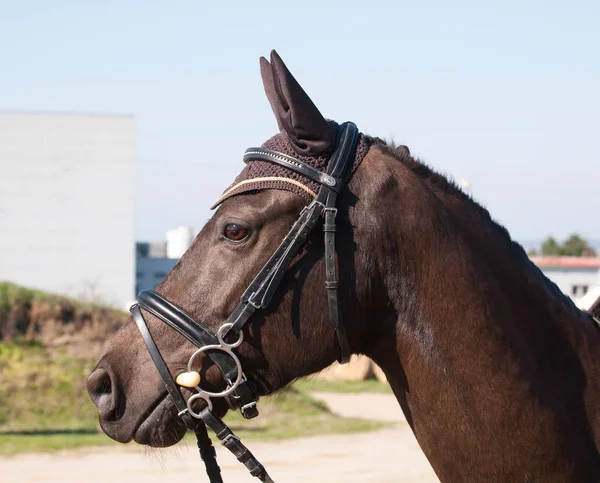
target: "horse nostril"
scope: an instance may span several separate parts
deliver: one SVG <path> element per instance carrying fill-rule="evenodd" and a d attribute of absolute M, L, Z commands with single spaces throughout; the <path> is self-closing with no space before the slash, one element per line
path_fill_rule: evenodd
<path fill-rule="evenodd" d="M 86 383 L 88 392 L 91 398 L 98 410 L 99 414 L 102 419 L 107 419 L 115 409 L 115 391 L 113 379 L 110 372 L 102 368 L 96 368 L 89 376 Z"/>

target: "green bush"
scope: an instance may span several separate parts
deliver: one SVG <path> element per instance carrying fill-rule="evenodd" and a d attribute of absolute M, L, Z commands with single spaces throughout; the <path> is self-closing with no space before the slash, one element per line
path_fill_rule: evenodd
<path fill-rule="evenodd" d="M 51 351 L 38 343 L 16 340 L 0 344 L 0 427 L 0 431 L 31 429 L 44 429 L 59 428 L 63 429 L 92 428 L 96 426 L 96 412 L 85 390 L 85 380 L 96 361 L 70 357 L 62 351 Z"/>

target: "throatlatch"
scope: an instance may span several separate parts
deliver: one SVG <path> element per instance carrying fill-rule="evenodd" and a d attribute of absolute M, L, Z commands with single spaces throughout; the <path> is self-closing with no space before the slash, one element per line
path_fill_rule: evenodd
<path fill-rule="evenodd" d="M 340 125 L 336 142 L 336 148 L 328 164 L 327 173 L 322 173 L 300 160 L 285 154 L 262 148 L 250 148 L 245 152 L 244 161 L 262 160 L 288 168 L 318 183 L 320 187 L 316 197 L 302 211 L 285 238 L 242 295 L 239 303 L 215 334 L 201 323 L 153 290 L 142 291 L 138 296 L 138 302 L 130 310 L 150 355 L 180 416 L 188 429 L 196 433 L 199 451 L 211 483 L 222 483 L 221 472 L 216 460 L 216 455 L 205 426 L 210 427 L 224 446 L 244 464 L 252 475 L 264 482 L 272 482 L 265 469 L 222 420 L 212 413 L 212 398 L 226 398 L 231 409 L 239 409 L 247 419 L 258 416 L 257 404 L 258 396 L 251 381 L 247 380 L 238 357 L 233 350 L 243 342 L 243 328 L 255 312 L 267 308 L 290 264 L 319 220 L 323 216 L 326 274 L 325 288 L 328 294 L 329 317 L 339 345 L 339 362 L 346 363 L 350 358 L 350 350 L 345 329 L 340 316 L 335 256 L 336 200 L 350 173 L 359 136 L 358 128 L 351 122 Z M 155 343 L 144 319 L 141 308 L 158 318 L 182 335 L 198 348 L 190 357 L 186 373 L 173 378 Z M 199 375 L 194 369 L 194 363 L 199 354 L 205 354 L 218 366 L 227 384 L 226 389 L 217 393 L 201 389 Z M 186 402 L 177 385 L 196 391 Z M 192 407 L 197 399 L 204 402 L 204 408 L 196 412 Z"/>

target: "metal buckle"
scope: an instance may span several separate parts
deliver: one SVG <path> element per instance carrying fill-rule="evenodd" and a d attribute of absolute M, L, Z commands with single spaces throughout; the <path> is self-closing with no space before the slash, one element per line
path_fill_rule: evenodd
<path fill-rule="evenodd" d="M 240 438 L 235 435 L 235 434 L 231 432 L 225 436 L 221 441 L 221 444 L 225 447 L 230 440 L 234 440 L 238 442 L 239 443 L 241 442 Z"/>
<path fill-rule="evenodd" d="M 244 405 L 240 408 L 240 411 L 245 419 L 252 419 L 258 415 L 257 404 L 255 400 L 251 402 Z M 251 411 L 248 410 L 253 410 Z"/>
<path fill-rule="evenodd" d="M 256 294 L 256 292 L 253 292 L 247 300 L 248 303 L 256 309 L 258 310 L 262 309 L 262 306 L 259 304 L 255 303 L 253 299 Z"/>
<path fill-rule="evenodd" d="M 256 407 L 257 405 L 255 401 L 253 401 L 251 402 L 246 404 L 241 407 L 240 410 L 243 411 L 247 409 L 247 408 Z"/>
<path fill-rule="evenodd" d="M 338 209 L 335 207 L 324 207 L 324 217 L 326 213 L 329 212 L 333 213 L 333 216 L 336 217 L 338 212 Z"/>
<path fill-rule="evenodd" d="M 309 208 L 312 204 L 320 206 L 323 211 L 326 208 L 324 203 L 321 202 L 315 199 L 311 203 L 307 208 Z"/>

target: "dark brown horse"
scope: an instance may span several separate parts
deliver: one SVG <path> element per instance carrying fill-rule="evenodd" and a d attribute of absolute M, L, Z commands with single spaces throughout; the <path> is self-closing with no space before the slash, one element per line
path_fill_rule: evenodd
<path fill-rule="evenodd" d="M 547 279 L 488 212 L 441 175 L 411 157 L 406 147 L 395 148 L 376 138 L 361 137 L 365 155 L 355 161 L 353 176 L 339 198 L 337 253 L 341 310 L 352 353 L 368 355 L 382 367 L 425 455 L 442 482 L 600 482 L 600 363 L 600 331 L 590 316 L 582 312 Z M 308 200 L 303 193 L 278 183 L 267 184 L 247 190 L 236 189 L 224 196 L 219 208 L 157 291 L 216 331 L 237 304 L 241 293 L 275 250 Z M 256 314 L 244 328 L 244 341 L 237 351 L 247 377 L 253 379 L 262 395 L 271 394 L 298 378 L 325 368 L 338 358 L 339 347 L 329 325 L 322 236 L 315 231 L 288 270 L 267 311 Z M 131 319 L 115 336 L 87 385 L 97 406 L 103 431 L 118 441 L 160 446 L 176 444 L 186 431 Z M 265 74 L 268 63 L 262 59 L 264 86 L 283 133 L 275 140 L 305 159 L 327 158 L 331 145 L 331 122 L 324 120 L 276 55 L 271 57 L 275 77 Z M 149 313 L 144 316 L 173 376 L 182 373 L 195 346 Z M 206 388 L 222 387 L 221 372 L 204 358 Z M 221 400 L 215 402 L 215 411 L 223 414 L 227 409 Z"/>

